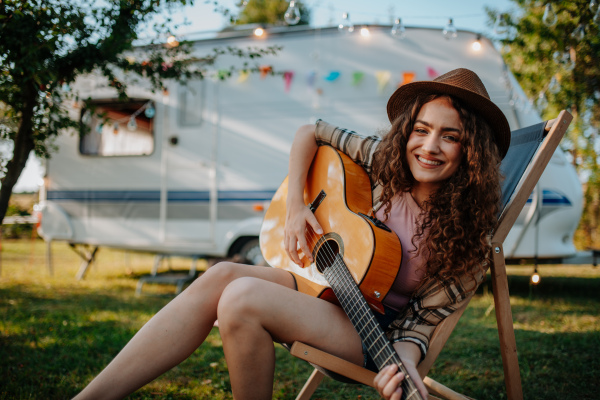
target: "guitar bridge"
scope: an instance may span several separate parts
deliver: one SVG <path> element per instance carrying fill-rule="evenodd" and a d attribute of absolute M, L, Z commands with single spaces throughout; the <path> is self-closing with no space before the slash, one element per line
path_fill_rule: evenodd
<path fill-rule="evenodd" d="M 322 189 L 320 192 L 313 201 L 308 206 L 312 213 L 313 211 L 313 214 L 322 202 L 326 196 L 326 194 Z"/>

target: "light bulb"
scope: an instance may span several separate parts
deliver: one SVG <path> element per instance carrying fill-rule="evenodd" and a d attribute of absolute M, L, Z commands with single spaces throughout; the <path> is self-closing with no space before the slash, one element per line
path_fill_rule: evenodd
<path fill-rule="evenodd" d="M 556 94 L 560 92 L 561 88 L 560 84 L 556 76 L 553 76 L 549 84 L 548 89 L 551 93 Z"/>
<path fill-rule="evenodd" d="M 540 280 L 540 276 L 536 271 L 531 277 L 531 283 L 535 285 L 539 284 Z"/>
<path fill-rule="evenodd" d="M 571 34 L 571 37 L 578 41 L 581 41 L 585 36 L 585 27 L 583 24 L 579 24 Z"/>
<path fill-rule="evenodd" d="M 179 44 L 175 36 L 171 35 L 167 38 L 167 45 L 171 47 L 177 47 Z"/>
<path fill-rule="evenodd" d="M 295 3 L 295 0 L 291 0 L 289 4 L 289 6 L 284 15 L 285 22 L 289 25 L 295 25 L 300 21 L 301 17 L 300 11 L 299 10 Z"/>
<path fill-rule="evenodd" d="M 350 20 L 349 15 L 348 13 L 343 13 L 342 20 L 342 21 L 338 26 L 338 30 L 342 32 L 351 33 L 354 31 L 354 27 Z"/>
<path fill-rule="evenodd" d="M 552 4 L 548 3 L 545 8 L 544 15 L 543 13 L 542 21 L 545 25 L 549 26 L 553 26 L 557 21 L 557 16 L 553 9 Z"/>
<path fill-rule="evenodd" d="M 589 4 L 589 8 L 593 14 L 594 13 L 598 10 L 598 0 L 591 0 Z"/>
<path fill-rule="evenodd" d="M 536 105 L 539 111 L 543 111 L 548 105 L 548 101 L 546 98 L 545 94 L 543 92 L 541 93 L 540 93 L 537 100 L 536 101 Z"/>
<path fill-rule="evenodd" d="M 81 118 L 81 122 L 86 125 L 88 125 L 91 121 L 92 116 L 90 110 L 86 110 L 82 116 Z"/>
<path fill-rule="evenodd" d="M 481 35 L 477 35 L 476 39 L 472 44 L 472 50 L 476 52 L 478 52 L 480 51 L 482 47 L 481 40 Z"/>
<path fill-rule="evenodd" d="M 150 103 L 146 108 L 144 111 L 144 114 L 147 118 L 152 119 L 155 115 L 155 109 L 152 103 Z"/>
<path fill-rule="evenodd" d="M 254 35 L 258 37 L 262 37 L 264 34 L 264 29 L 260 27 L 259 27 L 254 30 Z"/>
<path fill-rule="evenodd" d="M 447 24 L 442 31 L 444 37 L 449 40 L 457 37 L 457 31 L 453 23 L 453 19 L 451 18 L 450 17 Z"/>
<path fill-rule="evenodd" d="M 592 20 L 592 22 L 596 24 L 596 25 L 600 25 L 600 9 L 599 7 L 595 14 Z"/>
<path fill-rule="evenodd" d="M 370 36 L 370 32 L 368 28 L 367 27 L 363 27 L 360 29 L 360 33 L 362 37 L 368 37 Z"/>
<path fill-rule="evenodd" d="M 499 13 L 497 16 L 496 21 L 494 25 L 494 33 L 497 35 L 505 35 L 508 31 L 508 26 L 505 15 Z"/>
<path fill-rule="evenodd" d="M 391 35 L 396 38 L 399 39 L 404 39 L 406 35 L 406 29 L 402 22 L 400 18 L 397 18 L 395 21 L 391 31 Z"/>
<path fill-rule="evenodd" d="M 131 131 L 136 131 L 138 127 L 137 125 L 136 118 L 133 116 L 131 116 L 127 124 L 127 129 Z"/>

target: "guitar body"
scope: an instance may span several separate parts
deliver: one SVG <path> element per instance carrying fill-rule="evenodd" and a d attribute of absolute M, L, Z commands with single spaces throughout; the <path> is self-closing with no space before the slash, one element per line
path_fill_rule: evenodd
<path fill-rule="evenodd" d="M 264 257 L 269 265 L 289 271 L 295 275 L 299 291 L 334 302 L 336 298 L 322 272 L 338 253 L 342 257 L 352 277 L 370 306 L 382 314 L 383 310 L 381 303 L 387 294 L 396 277 L 400 267 L 402 254 L 400 241 L 395 233 L 377 226 L 369 219 L 358 214 L 370 215 L 372 205 L 370 181 L 364 169 L 353 162 L 349 157 L 329 146 L 320 146 L 314 159 L 308 174 L 304 195 L 305 204 L 309 205 L 324 191 L 324 196 L 313 212 L 324 231 L 323 235 L 318 235 L 309 227 L 307 231 L 307 240 L 316 262 L 311 263 L 302 255 L 303 267 L 298 266 L 290 260 L 284 248 L 284 233 L 288 182 L 287 177 L 274 196 L 264 218 L 260 236 L 260 246 Z"/>

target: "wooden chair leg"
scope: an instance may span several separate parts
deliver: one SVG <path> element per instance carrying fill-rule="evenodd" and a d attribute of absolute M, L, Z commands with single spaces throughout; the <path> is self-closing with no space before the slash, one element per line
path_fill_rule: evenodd
<path fill-rule="evenodd" d="M 509 400 L 522 400 L 523 398 L 521 379 L 517 355 L 516 341 L 514 331 L 512 314 L 510 303 L 506 270 L 505 261 L 502 245 L 498 243 L 493 243 L 492 247 L 494 254 L 494 261 L 491 269 L 494 299 L 498 329 L 499 333 L 500 349 L 503 362 L 503 366 L 507 396 Z"/>
<path fill-rule="evenodd" d="M 313 371 L 296 398 L 296 400 L 309 400 L 311 396 L 312 396 L 323 379 L 325 375 L 315 368 Z"/>

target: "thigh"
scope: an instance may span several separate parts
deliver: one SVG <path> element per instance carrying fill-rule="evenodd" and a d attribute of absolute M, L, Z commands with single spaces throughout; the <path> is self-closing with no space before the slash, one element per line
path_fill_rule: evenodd
<path fill-rule="evenodd" d="M 233 281 L 226 289 L 219 305 L 219 318 L 220 322 L 223 313 L 232 313 L 223 318 L 251 318 L 259 322 L 265 330 L 269 332 L 274 341 L 282 343 L 291 343 L 295 341 L 300 341 L 358 364 L 362 364 L 363 360 L 361 340 L 345 312 L 338 306 L 328 302 L 296 291 L 296 290 L 261 279 L 251 278 L 244 278 Z"/>

